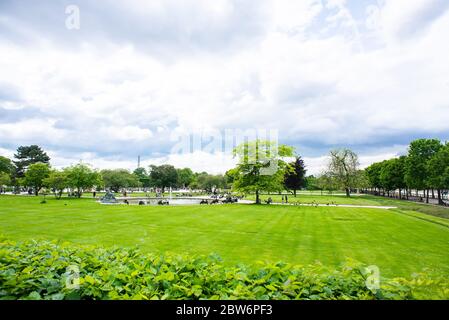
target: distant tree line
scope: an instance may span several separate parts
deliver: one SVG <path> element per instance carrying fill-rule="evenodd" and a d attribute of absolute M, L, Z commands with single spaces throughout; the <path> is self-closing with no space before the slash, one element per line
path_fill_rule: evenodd
<path fill-rule="evenodd" d="M 59 199 L 66 189 L 73 195 L 79 197 L 86 191 L 107 189 L 116 192 L 130 188 L 161 188 L 163 193 L 166 188 L 187 188 L 211 191 L 215 189 L 224 189 L 229 187 L 227 178 L 223 175 L 213 175 L 205 172 L 195 173 L 189 168 L 175 168 L 174 166 L 165 164 L 160 166 L 150 165 L 148 169 L 138 168 L 131 172 L 126 169 L 113 169 L 97 170 L 82 162 L 60 170 L 52 168 L 50 164 L 50 158 L 42 148 L 36 145 L 22 146 L 18 148 L 13 160 L 0 156 L 0 192 L 5 191 L 3 187 L 8 186 L 16 192 L 25 189 L 37 195 L 44 188 L 49 189 Z"/>
<path fill-rule="evenodd" d="M 148 169 L 142 168 L 138 168 L 132 173 L 137 177 L 141 187 L 148 188 L 161 188 L 163 193 L 167 187 L 177 188 L 185 188 L 205 190 L 211 192 L 214 188 L 221 189 L 225 189 L 229 187 L 225 176 L 220 174 L 215 175 L 204 172 L 198 173 L 193 171 L 189 168 L 175 168 L 173 165 L 165 164 L 160 166 L 150 165 Z"/>
<path fill-rule="evenodd" d="M 443 144 L 440 140 L 434 139 L 419 139 L 410 143 L 408 150 L 408 154 L 400 157 L 387 160 L 370 165 L 365 171 L 369 186 L 366 192 L 387 196 L 396 195 L 396 189 L 398 197 L 408 199 L 413 196 L 425 198 L 427 203 L 429 203 L 429 197 L 437 198 L 440 205 L 444 205 L 442 194 L 449 189 L 449 142 Z"/>
<path fill-rule="evenodd" d="M 406 199 L 418 199 L 429 203 L 429 198 L 438 199 L 438 204 L 445 205 L 443 196 L 449 189 L 449 142 L 444 143 L 436 139 L 418 139 L 410 143 L 407 154 L 399 157 L 374 163 L 362 171 L 359 167 L 357 155 L 350 150 L 346 149 L 332 150 L 329 155 L 329 163 L 327 169 L 321 174 L 317 176 L 307 176 L 306 181 L 306 189 L 311 190 L 326 190 L 331 193 L 335 191 L 344 190 L 348 196 L 355 190 L 376 195 Z"/>
<path fill-rule="evenodd" d="M 43 187 L 50 189 L 57 197 L 61 197 L 64 190 L 69 190 L 79 198 L 87 190 L 99 190 L 108 189 L 117 192 L 124 189 L 135 188 L 159 188 L 164 192 L 168 188 L 187 188 L 204 190 L 210 192 L 216 189 L 228 189 L 245 194 L 253 192 L 256 196 L 256 202 L 260 203 L 259 195 L 263 192 L 281 192 L 287 190 L 296 196 L 296 191 L 303 189 L 333 192 L 343 190 L 348 197 L 356 190 L 383 196 L 397 196 L 403 198 L 418 197 L 422 194 L 428 203 L 430 197 L 438 199 L 438 204 L 444 204 L 443 195 L 449 188 L 449 144 L 435 139 L 419 139 L 410 143 L 407 155 L 372 164 L 364 170 L 361 170 L 357 154 L 348 149 L 338 149 L 330 151 L 326 169 L 318 176 L 306 176 L 307 171 L 303 159 L 295 152 L 293 147 L 260 140 L 242 143 L 233 150 L 234 156 L 239 158 L 238 165 L 223 175 L 193 172 L 190 168 L 177 168 L 168 164 L 157 166 L 152 164 L 147 168 L 138 168 L 131 172 L 126 169 L 115 169 L 95 170 L 86 164 L 81 163 L 59 170 L 50 167 L 50 158 L 38 145 L 22 146 L 18 148 L 13 160 L 0 156 L 0 192 L 4 186 L 13 187 L 16 191 L 26 187 L 37 195 Z M 256 159 L 248 159 L 251 154 L 259 155 Z M 271 151 L 276 145 L 276 155 Z M 287 158 L 294 161 L 287 162 Z"/>

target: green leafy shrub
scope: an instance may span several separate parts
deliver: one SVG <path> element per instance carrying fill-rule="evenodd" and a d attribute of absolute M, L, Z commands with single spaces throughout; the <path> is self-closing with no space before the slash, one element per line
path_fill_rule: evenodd
<path fill-rule="evenodd" d="M 366 287 L 365 283 L 367 275 L 364 267 L 354 262 L 349 262 L 337 270 L 331 270 L 319 264 L 303 267 L 281 263 L 271 264 L 262 264 L 256 267 L 239 266 L 231 267 L 224 266 L 218 256 L 181 256 L 142 254 L 138 249 L 106 248 L 42 241 L 32 241 L 17 243 L 0 238 L 0 299 L 189 299 L 395 299 L 444 299 L 449 297 L 449 286 L 445 278 L 431 278 L 427 275 L 418 275 L 410 280 L 404 279 L 382 280 L 380 289 L 373 292 Z M 79 288 L 73 288 L 73 267 L 79 271 Z"/>

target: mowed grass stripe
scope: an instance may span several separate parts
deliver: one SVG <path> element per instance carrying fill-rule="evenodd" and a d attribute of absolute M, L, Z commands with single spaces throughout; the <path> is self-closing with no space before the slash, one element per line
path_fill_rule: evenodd
<path fill-rule="evenodd" d="M 382 275 L 393 276 L 408 276 L 427 267 L 436 269 L 449 275 L 449 228 L 388 210 L 356 208 L 232 205 L 204 206 L 105 206 L 88 199 L 57 201 L 49 198 L 47 204 L 39 204 L 40 198 L 0 196 L 0 233 L 14 240 L 35 239 L 55 239 L 109 246 L 114 245 L 128 247 L 139 246 L 143 251 L 206 254 L 214 252 L 220 254 L 226 263 L 233 264 L 241 262 L 251 264 L 259 260 L 272 261 L 283 261 L 296 264 L 307 264 L 317 260 L 326 265 L 336 266 L 349 257 L 367 264 L 379 265 Z"/>

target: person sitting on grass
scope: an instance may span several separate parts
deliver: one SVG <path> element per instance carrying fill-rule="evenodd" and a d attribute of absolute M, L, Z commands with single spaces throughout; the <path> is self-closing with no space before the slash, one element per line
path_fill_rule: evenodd
<path fill-rule="evenodd" d="M 268 204 L 271 204 L 272 202 L 272 198 L 270 197 L 265 201 L 267 205 Z"/>

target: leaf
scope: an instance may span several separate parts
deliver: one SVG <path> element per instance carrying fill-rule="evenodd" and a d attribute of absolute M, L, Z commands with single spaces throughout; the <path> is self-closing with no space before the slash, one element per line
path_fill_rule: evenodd
<path fill-rule="evenodd" d="M 86 275 L 84 278 L 85 282 L 86 282 L 93 285 L 96 282 L 94 278 L 89 275 Z"/>
<path fill-rule="evenodd" d="M 63 300 L 65 295 L 62 293 L 58 293 L 51 295 L 51 300 Z"/>
<path fill-rule="evenodd" d="M 30 293 L 28 297 L 29 300 L 42 300 L 42 299 L 39 293 L 35 291 L 34 291 Z"/>
<path fill-rule="evenodd" d="M 131 277 L 133 277 L 137 276 L 140 272 L 137 270 L 136 270 L 131 273 Z"/>

